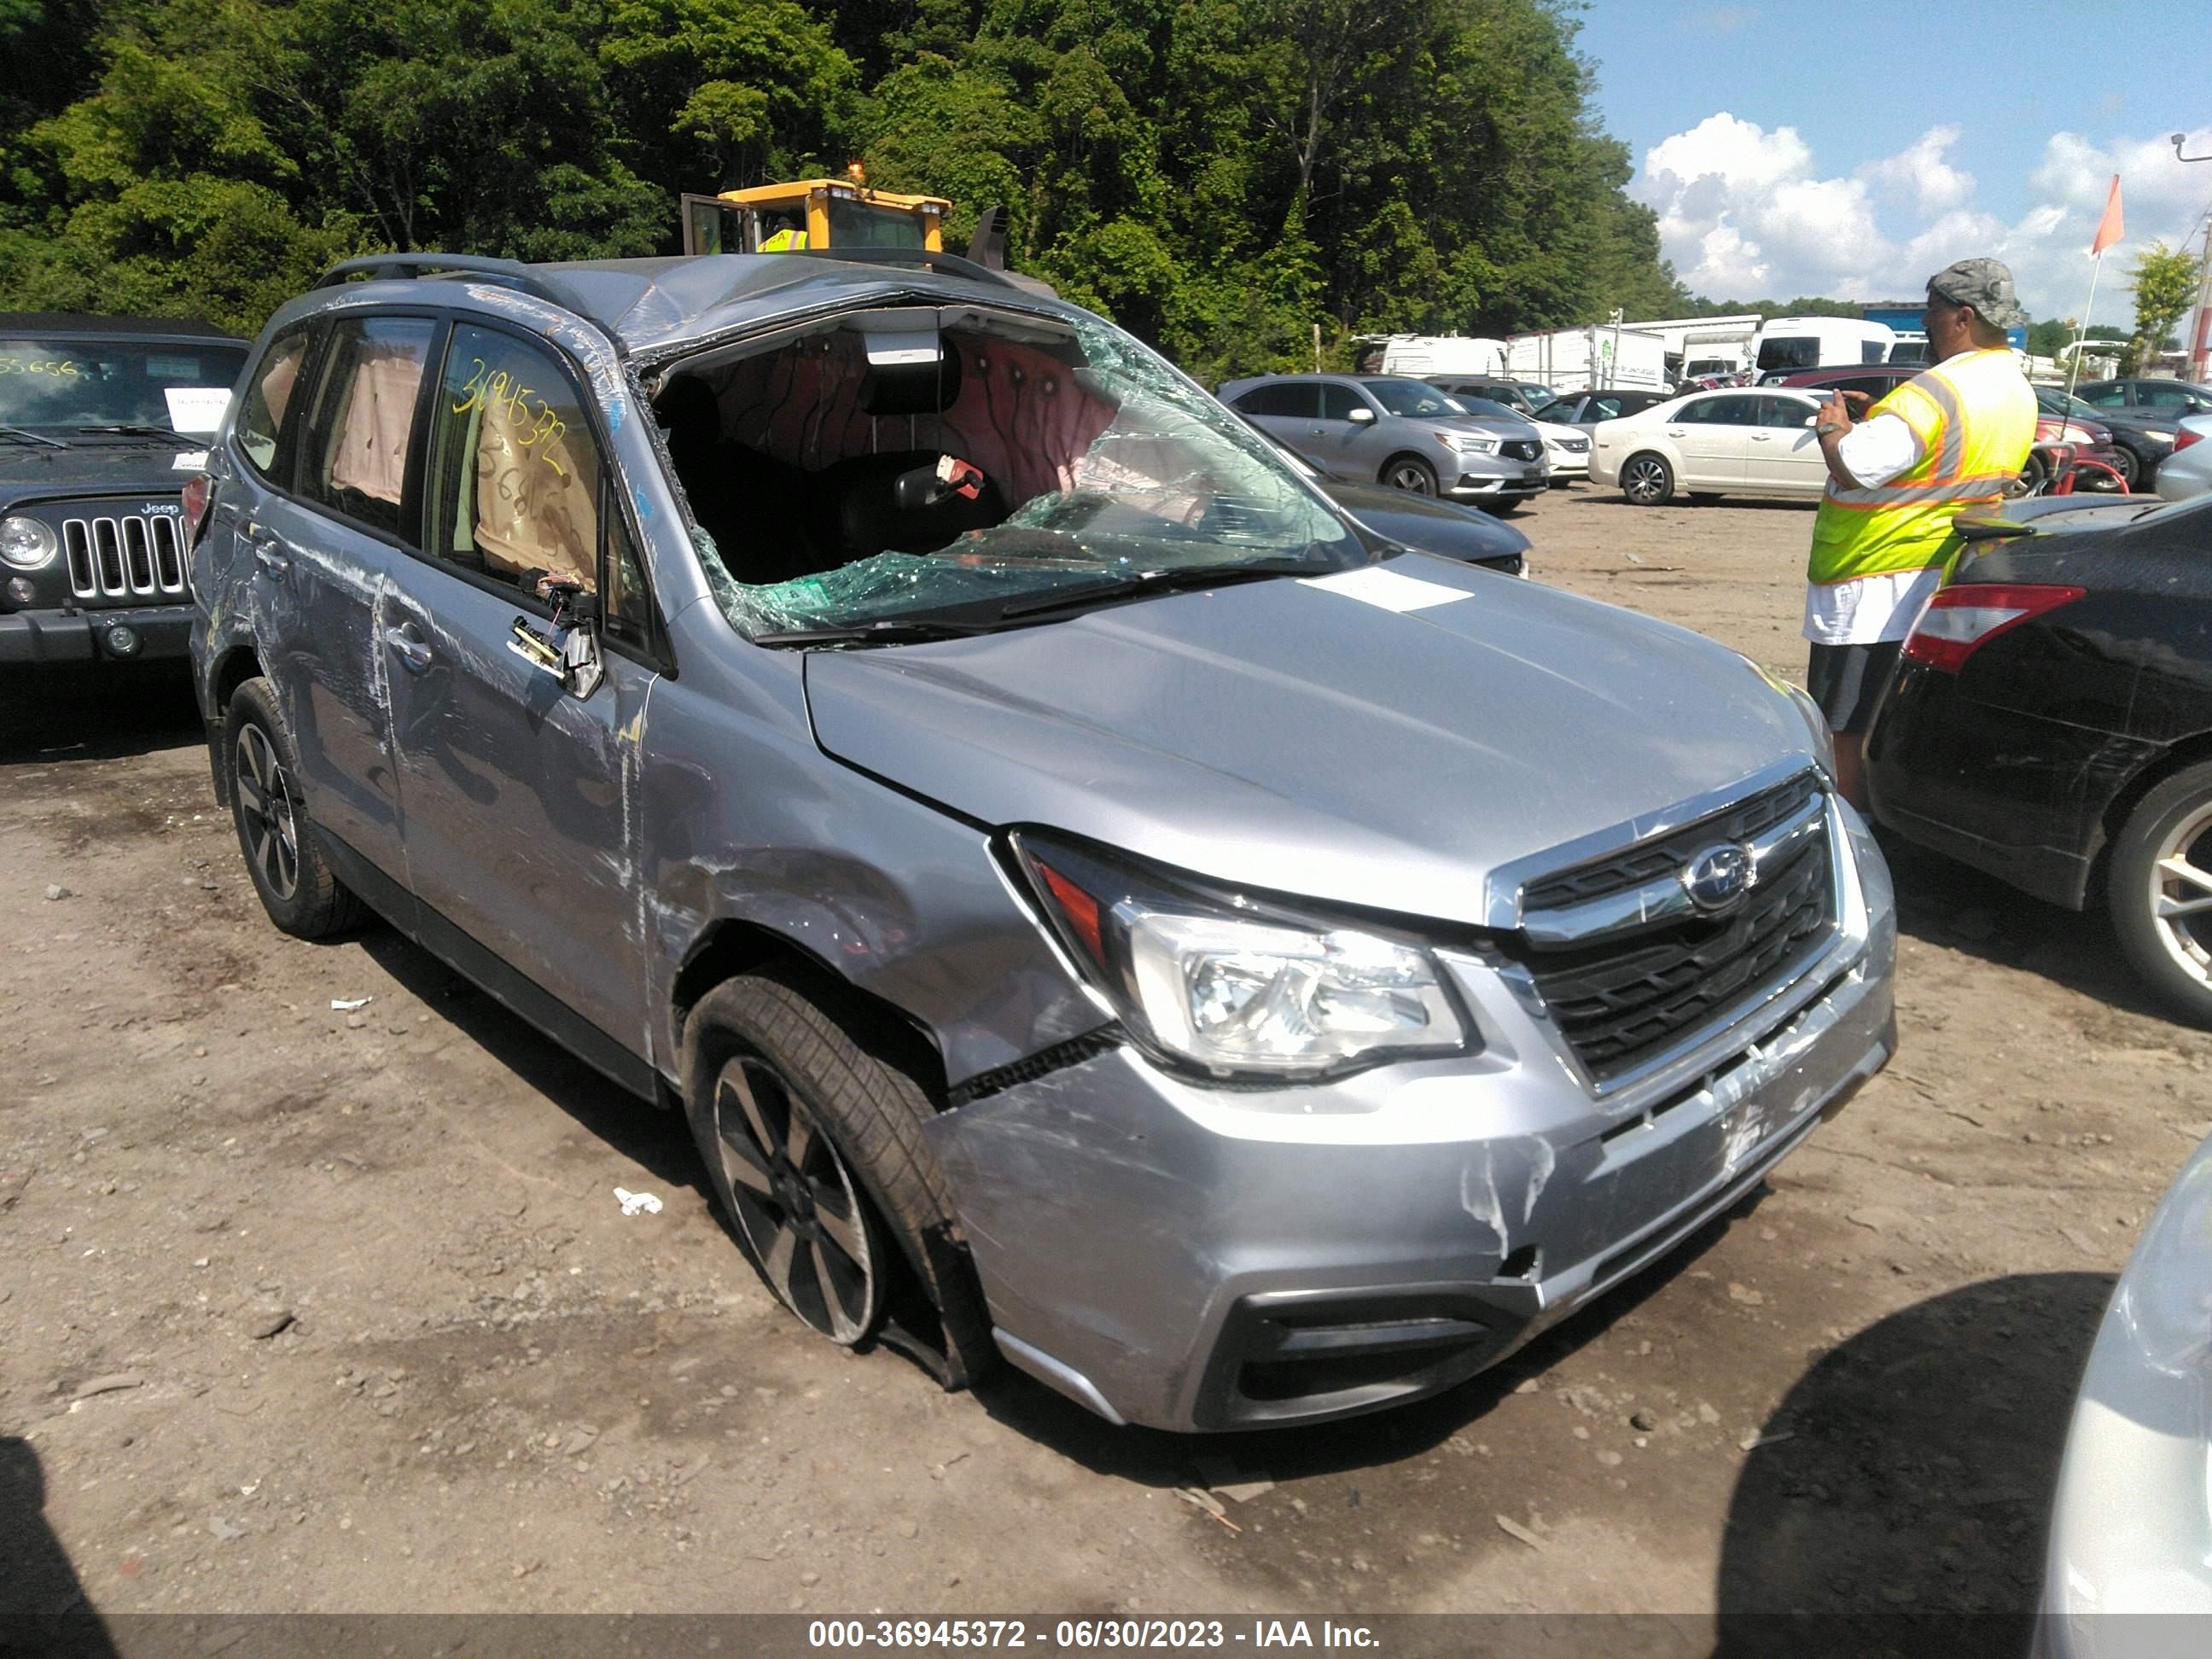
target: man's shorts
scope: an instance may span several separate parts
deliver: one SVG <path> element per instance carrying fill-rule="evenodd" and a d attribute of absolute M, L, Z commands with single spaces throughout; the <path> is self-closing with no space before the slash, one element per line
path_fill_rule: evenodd
<path fill-rule="evenodd" d="M 1876 642 L 1841 645 L 1811 644 L 1806 689 L 1822 710 L 1832 732 L 1863 735 L 1871 723 L 1879 699 L 1892 678 L 1904 641 L 1892 640 Z"/>

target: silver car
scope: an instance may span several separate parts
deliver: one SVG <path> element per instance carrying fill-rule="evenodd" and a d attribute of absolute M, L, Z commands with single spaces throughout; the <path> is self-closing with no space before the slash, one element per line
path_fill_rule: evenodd
<path fill-rule="evenodd" d="M 2090 1355 L 2069 1431 L 2055 1501 L 2036 1650 L 2039 1659 L 2151 1659 L 2203 1654 L 2212 1622 L 2212 1140 L 2194 1153 L 2153 1216 L 2112 1296 Z"/>
<path fill-rule="evenodd" d="M 426 254 L 359 260 L 272 317 L 215 441 L 191 527 L 192 655 L 216 780 L 262 905 L 280 929 L 320 937 L 377 913 L 642 1100 L 686 1112 L 731 1231 L 775 1297 L 833 1343 L 896 1340 L 955 1387 L 1002 1358 L 1113 1421 L 1206 1431 L 1347 1415 L 1448 1388 L 1658 1257 L 1735 1202 L 1886 1061 L 1893 1048 L 1892 887 L 1865 825 L 1832 793 L 1825 724 L 1807 698 L 1700 635 L 1371 538 L 1196 384 L 1097 316 L 919 250 L 892 264 L 785 254 L 536 266 Z"/>
<path fill-rule="evenodd" d="M 1285 375 L 1225 382 L 1218 395 L 1329 477 L 1359 483 L 1377 483 L 1418 494 L 1445 496 L 1505 511 L 1546 491 L 1551 477 L 1543 441 L 1532 424 L 1516 416 L 1473 416 L 1455 399 L 1417 379 L 1379 376 Z"/>
<path fill-rule="evenodd" d="M 2173 450 L 2159 465 L 2154 478 L 2154 487 L 2159 497 L 2170 501 L 2191 500 L 2212 490 L 2212 415 L 2193 415 L 2184 417 L 2179 422 Z"/>

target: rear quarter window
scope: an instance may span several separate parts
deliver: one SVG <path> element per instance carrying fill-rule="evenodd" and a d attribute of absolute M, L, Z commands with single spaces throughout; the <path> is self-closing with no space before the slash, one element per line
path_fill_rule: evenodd
<path fill-rule="evenodd" d="M 289 478 L 291 454 L 283 442 L 294 393 L 304 368 L 311 337 L 310 328 L 303 325 L 278 336 L 251 374 L 234 429 L 238 447 L 254 471 L 275 481 Z"/>

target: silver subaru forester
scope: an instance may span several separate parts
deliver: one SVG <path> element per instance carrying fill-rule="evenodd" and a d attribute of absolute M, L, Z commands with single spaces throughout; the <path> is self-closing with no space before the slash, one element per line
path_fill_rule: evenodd
<path fill-rule="evenodd" d="M 734 1238 L 793 1314 L 836 1343 L 899 1342 L 957 1387 L 1001 1357 L 1113 1421 L 1205 1431 L 1340 1416 L 1434 1393 L 1488 1365 L 1729 1207 L 1887 1061 L 1893 1046 L 1892 890 L 1875 845 L 1831 787 L 1824 723 L 1803 696 L 1693 633 L 1397 547 L 1349 520 L 1201 389 L 1121 331 L 957 259 L 916 252 L 897 263 L 788 254 L 534 266 L 432 255 L 353 261 L 270 319 L 192 498 L 193 659 L 218 790 L 272 921 L 313 937 L 378 914 L 640 1097 L 687 1111 Z"/>

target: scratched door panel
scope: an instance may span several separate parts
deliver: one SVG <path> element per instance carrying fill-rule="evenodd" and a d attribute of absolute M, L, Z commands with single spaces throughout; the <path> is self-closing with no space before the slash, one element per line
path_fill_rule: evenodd
<path fill-rule="evenodd" d="M 425 556 L 394 570 L 385 592 L 380 632 L 389 643 L 394 750 L 406 802 L 405 837 L 410 875 L 419 899 L 609 1035 L 642 1054 L 645 1044 L 635 794 L 653 670 L 608 651 L 603 683 L 581 697 L 514 647 L 514 624 L 550 629 L 549 580 L 599 591 L 601 460 L 571 374 L 540 343 L 489 329 L 458 324 L 435 394 L 425 467 Z"/>

